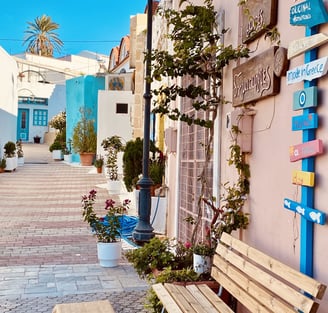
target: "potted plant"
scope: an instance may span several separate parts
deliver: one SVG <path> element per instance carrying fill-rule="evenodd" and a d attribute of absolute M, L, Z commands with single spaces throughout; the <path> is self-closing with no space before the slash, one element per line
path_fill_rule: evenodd
<path fill-rule="evenodd" d="M 193 268 L 196 273 L 200 274 L 205 273 L 209 273 L 211 269 L 212 263 L 212 258 L 214 254 L 215 250 L 215 247 L 214 247 L 208 243 L 204 242 L 200 242 L 193 246 Z"/>
<path fill-rule="evenodd" d="M 0 173 L 3 173 L 5 171 L 6 165 L 6 159 L 5 158 L 1 158 L 0 161 Z"/>
<path fill-rule="evenodd" d="M 119 136 L 113 135 L 115 136 L 105 138 L 102 142 L 101 145 L 106 152 L 106 165 L 109 182 L 108 180 L 109 191 L 114 192 L 119 192 L 121 189 L 121 182 L 119 181 L 118 172 L 118 153 L 124 151 L 124 146 Z"/>
<path fill-rule="evenodd" d="M 151 195 L 155 197 L 155 190 L 162 186 L 164 174 L 165 174 L 165 158 L 162 152 L 159 149 L 155 152 L 151 152 L 150 154 L 149 167 L 149 176 L 152 180 L 154 184 L 151 189 Z"/>
<path fill-rule="evenodd" d="M 137 183 L 142 173 L 143 146 L 143 140 L 139 138 L 135 138 L 137 139 L 128 141 L 125 147 L 123 157 L 123 180 L 127 190 L 130 192 L 137 187 Z M 150 151 L 149 170 L 149 174 L 150 178 L 154 181 L 154 184 L 161 184 L 163 178 L 165 166 L 165 159 L 163 154 L 155 145 L 151 140 L 150 142 Z"/>
<path fill-rule="evenodd" d="M 16 155 L 16 145 L 14 142 L 10 141 L 8 141 L 4 146 L 4 156 L 6 159 L 6 166 L 5 170 L 8 171 L 12 171 L 16 169 L 17 167 L 17 163 L 18 163 Z"/>
<path fill-rule="evenodd" d="M 67 142 L 67 144 L 63 152 L 64 156 L 64 161 L 70 163 L 72 162 L 72 155 L 71 153 L 72 141 L 70 138 Z"/>
<path fill-rule="evenodd" d="M 52 156 L 54 160 L 62 160 L 63 158 L 63 144 L 57 140 L 55 138 L 55 141 L 50 145 L 49 150 L 51 153 L 52 151 Z"/>
<path fill-rule="evenodd" d="M 102 168 L 104 164 L 104 160 L 103 156 L 99 155 L 97 155 L 95 160 L 94 163 L 95 168 L 96 166 L 97 172 L 98 173 L 102 173 Z"/>
<path fill-rule="evenodd" d="M 41 137 L 37 135 L 36 135 L 33 137 L 34 143 L 39 144 L 41 140 Z"/>
<path fill-rule="evenodd" d="M 147 243 L 140 248 L 128 251 L 125 254 L 129 262 L 131 262 L 140 277 L 152 279 L 155 275 L 156 276 L 166 268 L 169 268 L 173 270 L 180 270 L 186 268 L 190 268 L 192 265 L 192 250 L 190 246 L 186 245 L 181 242 L 177 242 L 168 238 L 162 238 L 154 237 Z"/>
<path fill-rule="evenodd" d="M 84 219 L 90 226 L 98 241 L 97 244 L 97 248 L 98 258 L 102 267 L 116 267 L 121 257 L 121 236 L 120 231 L 121 227 L 119 218 L 129 207 L 130 200 L 124 200 L 122 205 L 115 205 L 115 201 L 111 199 L 106 200 L 104 209 L 105 209 L 107 215 L 100 217 L 96 215 L 95 208 L 97 190 L 91 190 L 88 195 L 84 195 L 82 198 L 82 215 Z"/>
<path fill-rule="evenodd" d="M 80 157 L 81 165 L 84 166 L 91 166 L 96 152 L 97 142 L 97 136 L 93 120 L 87 118 L 87 112 L 80 108 L 81 118 L 77 123 L 73 130 L 72 145 L 75 153 L 79 153 Z"/>
<path fill-rule="evenodd" d="M 22 146 L 22 141 L 21 139 L 16 142 L 16 146 L 18 161 L 18 166 L 23 166 L 24 164 L 24 154 Z"/>

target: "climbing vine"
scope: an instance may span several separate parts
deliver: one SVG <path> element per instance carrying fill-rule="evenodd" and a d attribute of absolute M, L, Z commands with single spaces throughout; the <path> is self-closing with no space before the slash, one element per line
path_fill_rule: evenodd
<path fill-rule="evenodd" d="M 197 218 L 189 220 L 194 226 L 191 242 L 196 240 L 198 230 L 201 224 L 204 204 L 209 205 L 213 211 L 213 219 L 211 223 L 212 232 L 217 228 L 215 233 L 219 236 L 219 229 L 223 229 L 218 222 L 225 225 L 229 224 L 231 229 L 223 228 L 227 231 L 247 226 L 249 218 L 240 211 L 246 199 L 245 195 L 249 192 L 249 169 L 237 144 L 230 146 L 231 155 L 229 163 L 237 168 L 239 179 L 234 185 L 224 184 L 224 192 L 220 197 L 220 207 L 216 208 L 214 204 L 215 197 L 208 195 L 207 176 L 212 156 L 214 132 L 214 123 L 217 117 L 218 110 L 225 102 L 218 92 L 223 82 L 223 70 L 231 61 L 249 57 L 249 49 L 243 45 L 235 46 L 223 44 L 223 37 L 230 29 L 222 29 L 217 23 L 219 14 L 215 11 L 212 0 L 204 0 L 204 6 L 197 6 L 186 0 L 180 0 L 180 10 L 166 9 L 160 9 L 159 13 L 167 22 L 167 26 L 170 31 L 167 37 L 173 44 L 173 49 L 159 50 L 155 49 L 145 56 L 150 59 L 152 69 L 151 76 L 146 78 L 151 82 L 156 82 L 159 87 L 152 90 L 155 108 L 152 112 L 167 116 L 171 119 L 185 122 L 189 125 L 198 125 L 207 129 L 207 139 L 202 144 L 204 150 L 205 160 L 198 179 L 201 185 L 197 206 L 198 210 Z M 188 99 L 193 110 L 180 110 L 174 103 L 179 97 Z"/>

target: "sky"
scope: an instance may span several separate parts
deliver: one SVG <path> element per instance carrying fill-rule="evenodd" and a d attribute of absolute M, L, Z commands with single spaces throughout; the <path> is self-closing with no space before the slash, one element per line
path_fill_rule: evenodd
<path fill-rule="evenodd" d="M 64 43 L 60 54 L 55 53 L 55 57 L 63 56 L 71 54 L 76 54 L 81 51 L 86 50 L 92 51 L 101 54 L 109 55 L 112 48 L 118 45 L 122 37 L 129 34 L 130 20 L 130 16 L 144 12 L 147 4 L 147 0 L 40 0 L 0 0 L 1 5 L 0 18 L 0 45 L 11 55 L 24 52 L 27 48 L 27 44 L 23 45 L 25 35 L 24 31 L 28 28 L 27 22 L 34 22 L 35 18 L 44 15 L 50 16 L 53 22 L 59 24 L 59 28 L 56 32 L 60 38 Z"/>

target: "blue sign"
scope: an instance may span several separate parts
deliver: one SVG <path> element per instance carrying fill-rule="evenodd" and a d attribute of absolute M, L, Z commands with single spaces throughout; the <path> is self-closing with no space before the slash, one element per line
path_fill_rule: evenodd
<path fill-rule="evenodd" d="M 290 24 L 297 26 L 304 26 L 311 27 L 328 22 L 328 15 L 324 6 L 322 0 L 308 0 L 295 5 L 291 7 L 290 12 Z"/>
<path fill-rule="evenodd" d="M 299 203 L 285 198 L 284 201 L 284 208 L 288 209 L 295 212 L 299 214 L 308 220 L 308 221 L 322 225 L 326 224 L 325 223 L 326 218 L 325 213 L 315 209 L 311 208 L 310 208 Z"/>
<path fill-rule="evenodd" d="M 311 114 L 306 114 L 292 117 L 292 131 L 296 131 L 308 129 L 314 129 L 318 128 L 318 115 L 315 113 L 309 113 Z"/>

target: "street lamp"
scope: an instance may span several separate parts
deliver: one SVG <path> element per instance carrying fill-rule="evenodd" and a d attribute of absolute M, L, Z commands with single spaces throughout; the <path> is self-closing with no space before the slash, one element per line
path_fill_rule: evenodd
<path fill-rule="evenodd" d="M 151 61 L 149 57 L 146 58 L 146 74 L 144 100 L 144 128 L 143 151 L 143 170 L 142 177 L 138 182 L 140 189 L 138 205 L 138 210 L 139 220 L 137 225 L 132 234 L 133 239 L 137 242 L 147 242 L 154 237 L 153 228 L 150 224 L 151 200 L 150 188 L 153 183 L 149 176 L 150 129 L 150 118 L 151 96 L 151 84 L 148 78 L 151 76 Z M 152 8 L 153 0 L 148 0 L 147 11 L 147 53 L 150 53 L 152 48 Z"/>

